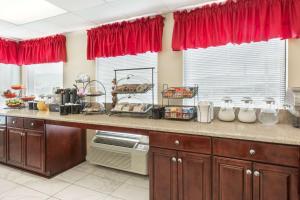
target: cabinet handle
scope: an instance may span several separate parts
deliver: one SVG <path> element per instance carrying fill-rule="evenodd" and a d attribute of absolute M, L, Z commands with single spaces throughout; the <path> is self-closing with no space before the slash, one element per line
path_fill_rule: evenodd
<path fill-rule="evenodd" d="M 260 172 L 258 171 L 254 171 L 254 176 L 259 177 L 260 176 Z"/>
<path fill-rule="evenodd" d="M 178 158 L 178 163 L 182 163 L 182 159 L 180 158 Z"/>
<path fill-rule="evenodd" d="M 249 155 L 255 155 L 256 151 L 254 149 L 250 149 L 249 153 L 251 154 Z"/>
<path fill-rule="evenodd" d="M 248 175 L 252 175 L 252 171 L 249 169 L 247 170 L 246 171 L 247 176 Z"/>
<path fill-rule="evenodd" d="M 175 142 L 175 145 L 179 145 L 180 144 L 179 140 L 175 140 L 174 144 Z"/>
<path fill-rule="evenodd" d="M 175 163 L 176 161 L 177 163 L 177 159 L 174 157 L 173 156 L 171 160 L 173 160 L 171 161 Z"/>
<path fill-rule="evenodd" d="M 31 125 L 32 128 L 34 125 L 33 121 L 30 125 Z"/>

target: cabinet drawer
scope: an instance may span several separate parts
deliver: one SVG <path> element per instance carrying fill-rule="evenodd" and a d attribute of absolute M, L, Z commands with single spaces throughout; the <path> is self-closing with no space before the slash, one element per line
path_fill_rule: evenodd
<path fill-rule="evenodd" d="M 26 129 L 40 131 L 44 131 L 44 120 L 39 120 L 35 119 L 25 118 L 24 121 L 24 128 Z"/>
<path fill-rule="evenodd" d="M 24 122 L 23 118 L 15 117 L 7 117 L 7 126 L 9 127 L 18 128 L 22 129 L 24 126 Z"/>
<path fill-rule="evenodd" d="M 211 154 L 211 138 L 209 137 L 198 136 L 188 135 L 184 135 L 171 133 L 159 132 L 151 131 L 150 134 L 149 143 L 150 141 L 150 146 L 171 149 L 200 153 Z"/>
<path fill-rule="evenodd" d="M 224 156 L 225 157 L 236 158 L 254 161 L 260 161 L 260 162 L 276 164 L 289 166 L 298 167 L 299 165 L 299 148 L 295 146 L 282 145 L 276 144 L 271 144 L 259 142 L 238 140 L 227 139 L 213 138 L 213 151 L 214 155 Z"/>

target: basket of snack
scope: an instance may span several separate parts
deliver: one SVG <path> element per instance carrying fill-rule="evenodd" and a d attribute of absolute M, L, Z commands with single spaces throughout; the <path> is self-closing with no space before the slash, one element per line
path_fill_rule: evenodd
<path fill-rule="evenodd" d="M 139 114 L 143 114 L 147 113 L 152 109 L 152 105 L 151 104 L 143 103 L 133 103 L 124 102 L 120 103 L 117 103 L 115 107 L 110 111 L 113 113 L 126 113 Z"/>
<path fill-rule="evenodd" d="M 162 92 L 163 99 L 164 98 L 180 99 L 187 98 L 192 98 L 197 94 L 198 90 L 198 88 L 196 87 L 171 87 L 166 89 Z"/>
<path fill-rule="evenodd" d="M 102 103 L 94 102 L 89 102 L 87 103 L 86 103 L 84 108 L 83 111 L 82 109 L 83 113 L 88 114 L 97 114 L 105 112 L 105 108 L 103 104 Z"/>
<path fill-rule="evenodd" d="M 165 108 L 165 113 L 164 118 L 167 119 L 185 120 L 190 120 L 194 118 L 195 118 L 196 114 L 196 109 L 195 107 L 183 106 L 168 106 L 166 107 Z"/>
<path fill-rule="evenodd" d="M 153 86 L 152 84 L 144 83 L 142 84 L 125 84 L 119 85 L 114 88 L 113 93 L 120 94 L 128 94 L 141 93 L 145 93 L 151 90 Z"/>

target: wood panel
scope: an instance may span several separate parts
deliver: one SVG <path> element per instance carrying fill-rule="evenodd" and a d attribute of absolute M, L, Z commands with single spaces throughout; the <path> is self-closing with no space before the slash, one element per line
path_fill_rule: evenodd
<path fill-rule="evenodd" d="M 210 137 L 200 136 L 186 135 L 161 132 L 150 131 L 150 146 L 158 147 L 163 148 L 179 150 L 184 151 L 200 153 L 207 154 L 211 154 L 211 139 Z"/>
<path fill-rule="evenodd" d="M 178 194 L 179 200 L 211 200 L 211 156 L 199 154 L 182 152 L 178 152 L 178 190 L 179 190 Z"/>
<path fill-rule="evenodd" d="M 227 139 L 215 138 L 213 140 L 213 151 L 214 155 L 225 156 L 225 157 L 236 158 L 247 160 L 256 161 L 273 164 L 283 165 L 295 167 L 299 167 L 299 147 L 295 146 L 284 145 L 264 143 L 260 142 L 247 141 Z M 255 152 L 254 154 L 250 154 L 250 150 L 254 150 Z"/>
<path fill-rule="evenodd" d="M 80 128 L 71 127 L 54 125 L 46 124 L 46 143 L 47 141 L 46 150 L 46 171 L 47 175 L 52 176 L 56 174 L 66 170 L 84 161 L 85 161 L 86 151 L 86 131 Z"/>
<path fill-rule="evenodd" d="M 6 132 L 6 128 L 4 127 L 0 127 L 0 162 L 6 163 L 6 137 L 7 133 Z"/>
<path fill-rule="evenodd" d="M 157 148 L 150 148 L 149 167 L 150 173 L 149 171 L 150 181 L 150 200 L 177 200 L 178 196 L 177 185 L 177 165 L 176 161 L 172 161 L 172 158 L 177 158 L 177 152 L 173 150 L 169 150 Z"/>
<path fill-rule="evenodd" d="M 25 133 L 25 140 L 24 151 L 25 157 L 24 164 L 26 169 L 34 171 L 40 173 L 44 173 L 45 169 L 45 141 L 44 132 L 28 131 L 28 129 Z"/>
<path fill-rule="evenodd" d="M 299 200 L 298 185 L 299 173 L 297 168 L 283 167 L 272 165 L 261 164 L 255 163 L 254 166 L 254 179 L 253 200 Z"/>
<path fill-rule="evenodd" d="M 252 200 L 252 175 L 247 175 L 247 170 L 252 170 L 252 162 L 245 161 L 232 159 L 222 158 L 218 157 L 214 157 L 213 162 L 213 200 Z"/>
<path fill-rule="evenodd" d="M 23 137 L 23 130 L 19 129 L 15 129 L 9 128 L 7 130 L 7 163 L 18 167 L 22 167 L 23 165 L 24 156 L 23 153 L 23 146 L 24 142 Z"/>

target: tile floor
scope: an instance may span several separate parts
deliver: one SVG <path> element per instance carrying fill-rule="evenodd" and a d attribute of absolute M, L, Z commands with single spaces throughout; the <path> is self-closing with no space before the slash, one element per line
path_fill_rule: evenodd
<path fill-rule="evenodd" d="M 53 200 L 149 200 L 149 181 L 147 177 L 124 172 L 106 168 L 89 164 L 87 161 L 51 179 L 44 178 L 25 172 L 5 166 L 0 164 L 0 200 L 42 200 L 46 199 Z"/>

